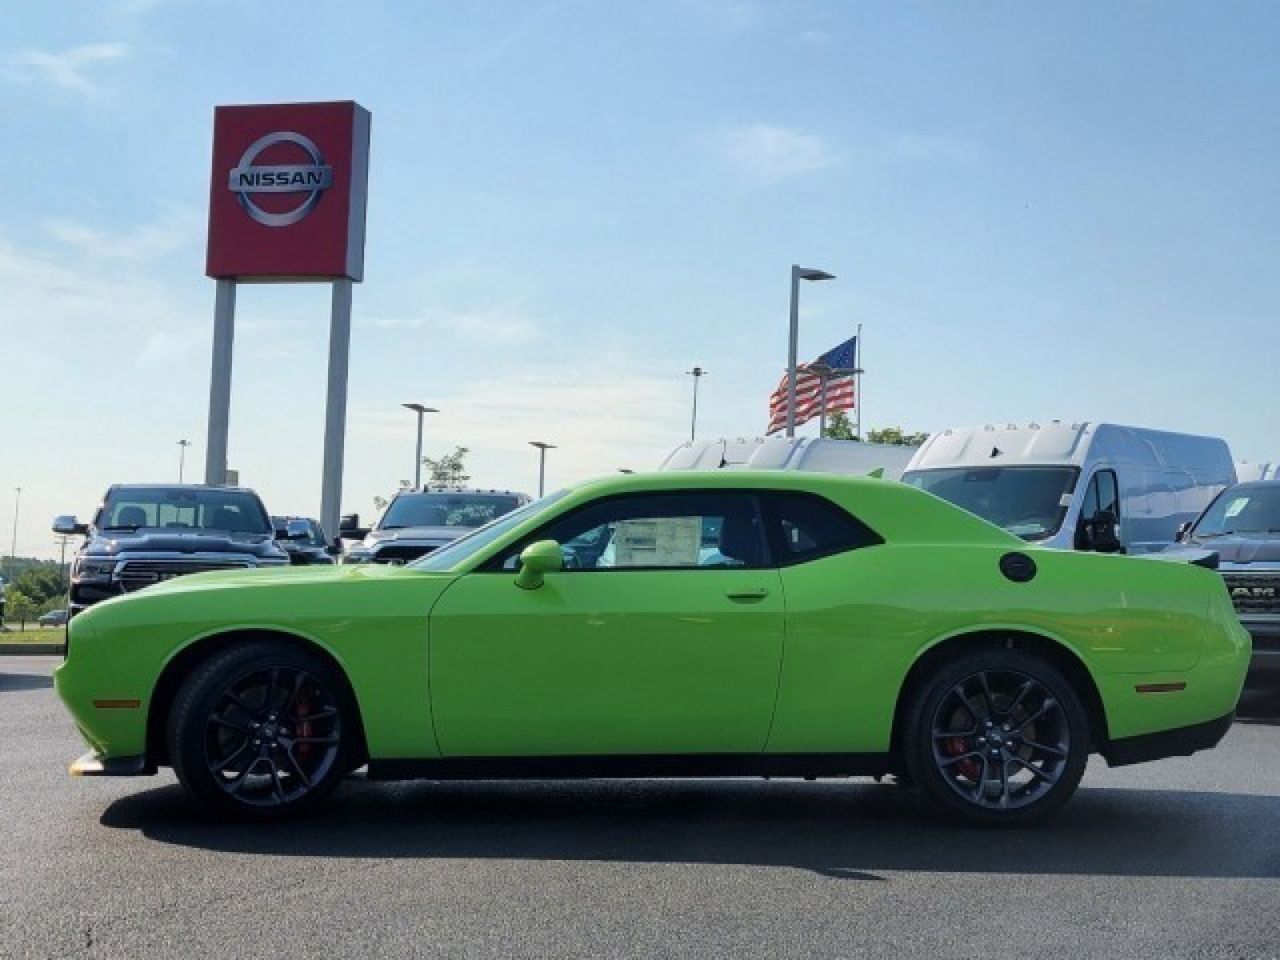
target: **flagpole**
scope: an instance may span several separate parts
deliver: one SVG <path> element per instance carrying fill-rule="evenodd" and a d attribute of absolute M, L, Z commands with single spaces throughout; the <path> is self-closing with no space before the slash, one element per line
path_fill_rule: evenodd
<path fill-rule="evenodd" d="M 829 378 L 835 371 L 831 366 L 820 359 L 808 365 L 806 369 L 810 372 L 816 374 L 819 380 L 819 396 L 820 424 L 819 439 L 825 435 L 827 410 L 827 394 Z"/>
<path fill-rule="evenodd" d="M 862 441 L 862 415 L 861 381 L 862 371 L 861 365 L 862 345 L 862 324 L 858 323 L 856 331 L 856 337 L 854 346 L 855 394 L 855 435 L 858 440 Z"/>

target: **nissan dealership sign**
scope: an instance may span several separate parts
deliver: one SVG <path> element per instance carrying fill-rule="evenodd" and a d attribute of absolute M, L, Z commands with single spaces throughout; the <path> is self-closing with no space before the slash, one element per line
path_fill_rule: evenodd
<path fill-rule="evenodd" d="M 215 113 L 207 266 L 208 276 L 241 280 L 285 280 L 362 279 L 370 118 L 369 112 L 353 102 L 217 107 Z"/>

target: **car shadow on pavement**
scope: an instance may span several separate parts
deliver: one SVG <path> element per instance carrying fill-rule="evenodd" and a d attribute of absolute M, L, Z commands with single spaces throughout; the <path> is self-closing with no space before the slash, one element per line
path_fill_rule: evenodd
<path fill-rule="evenodd" d="M 52 687 L 53 681 L 51 676 L 25 673 L 8 673 L 0 672 L 0 693 L 48 688 Z"/>
<path fill-rule="evenodd" d="M 885 784 L 778 781 L 614 781 L 370 783 L 356 776 L 343 785 L 321 812 L 303 820 L 250 824 L 210 820 L 178 787 L 162 787 L 118 799 L 101 816 L 105 827 L 137 830 L 153 841 L 215 851 L 295 857 L 382 858 L 470 858 L 736 864 L 796 867 L 834 877 L 878 881 L 885 871 L 1115 875 L 1122 876 L 1277 878 L 1280 868 L 1269 846 L 1254 842 L 1280 819 L 1280 797 L 1231 793 L 1103 788 L 1083 789 L 1051 823 L 1037 828 L 995 831 L 960 826 L 933 811 L 916 792 Z"/>

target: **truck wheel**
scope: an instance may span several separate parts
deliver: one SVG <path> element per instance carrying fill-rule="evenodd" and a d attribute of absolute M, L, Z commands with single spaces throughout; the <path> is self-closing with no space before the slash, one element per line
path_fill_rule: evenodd
<path fill-rule="evenodd" d="M 348 769 L 355 724 L 355 708 L 345 684 L 325 659 L 286 643 L 264 641 L 239 644 L 216 653 L 194 670 L 177 694 L 167 722 L 168 755 L 179 781 L 205 805 L 223 813 L 245 818 L 269 819 L 309 810 L 331 793 Z"/>
<path fill-rule="evenodd" d="M 902 742 L 909 776 L 940 806 L 969 822 L 993 826 L 1026 824 L 1045 817 L 1069 799 L 1078 786 L 1088 760 L 1090 737 L 1087 716 L 1079 695 L 1060 671 L 1047 659 L 1025 651 L 993 647 L 975 650 L 934 668 L 917 687 L 906 711 Z"/>

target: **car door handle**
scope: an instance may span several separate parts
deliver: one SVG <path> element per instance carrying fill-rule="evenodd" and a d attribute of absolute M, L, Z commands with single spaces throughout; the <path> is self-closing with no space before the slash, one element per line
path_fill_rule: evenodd
<path fill-rule="evenodd" d="M 769 590 L 765 587 L 757 587 L 753 588 L 731 589 L 725 590 L 725 596 L 730 599 L 738 601 L 761 600 L 768 596 Z"/>

